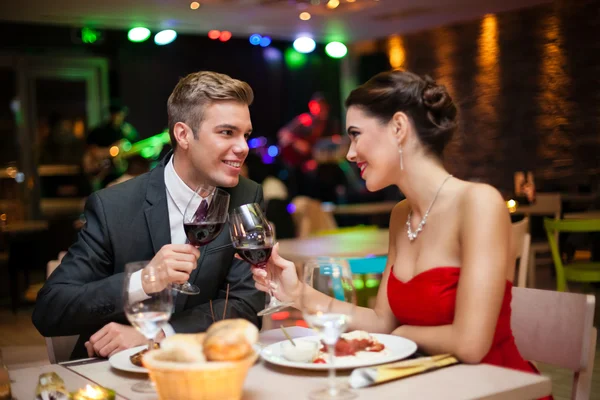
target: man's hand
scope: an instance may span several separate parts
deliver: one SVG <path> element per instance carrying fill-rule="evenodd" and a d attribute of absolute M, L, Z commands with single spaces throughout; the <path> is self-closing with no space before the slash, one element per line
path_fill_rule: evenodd
<path fill-rule="evenodd" d="M 89 341 L 84 343 L 89 357 L 95 357 L 96 355 L 107 358 L 120 351 L 145 344 L 149 341 L 133 327 L 111 322 L 90 337 Z"/>
<path fill-rule="evenodd" d="M 200 251 L 195 247 L 189 244 L 169 244 L 162 247 L 142 272 L 142 285 L 145 293 L 149 294 L 163 290 L 168 283 L 177 283 L 181 284 L 188 281 L 191 273 L 197 266 L 197 261 L 200 255 Z M 158 277 L 153 271 L 160 271 L 160 277 Z"/>

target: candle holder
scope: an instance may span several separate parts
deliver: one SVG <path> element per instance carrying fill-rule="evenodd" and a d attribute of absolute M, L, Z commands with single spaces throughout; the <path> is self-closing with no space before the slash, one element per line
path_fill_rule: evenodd
<path fill-rule="evenodd" d="M 72 393 L 71 400 L 115 400 L 115 391 L 113 390 L 98 386 L 93 386 L 88 384 L 85 388 L 79 390 L 79 391 Z"/>

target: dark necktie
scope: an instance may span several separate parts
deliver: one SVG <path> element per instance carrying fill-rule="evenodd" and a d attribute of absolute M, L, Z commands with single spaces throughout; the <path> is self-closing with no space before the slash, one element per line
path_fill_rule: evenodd
<path fill-rule="evenodd" d="M 202 200 L 194 215 L 194 222 L 200 222 L 205 221 L 207 217 L 208 205 L 206 199 L 202 199 Z"/>

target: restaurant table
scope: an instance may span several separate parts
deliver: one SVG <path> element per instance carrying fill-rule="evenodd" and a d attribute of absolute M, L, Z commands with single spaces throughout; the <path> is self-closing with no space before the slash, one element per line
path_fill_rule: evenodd
<path fill-rule="evenodd" d="M 357 257 L 378 256 L 387 255 L 389 238 L 389 230 L 385 229 L 377 229 L 342 233 L 298 239 L 285 239 L 279 241 L 279 254 L 286 259 L 296 262 L 303 262 L 309 259 L 320 256 L 343 257 Z"/>
<path fill-rule="evenodd" d="M 385 201 L 385 202 L 350 204 L 345 204 L 337 205 L 329 203 L 323 203 L 322 206 L 323 210 L 338 215 L 367 215 L 386 214 L 390 214 L 393 209 L 398 203 L 398 201 Z"/>
<path fill-rule="evenodd" d="M 425 400 L 442 398 L 448 400 L 469 399 L 520 400 L 539 398 L 551 394 L 551 382 L 548 377 L 484 364 L 474 365 L 460 364 L 379 385 L 356 390 L 357 399 L 373 399 L 400 398 Z M 39 375 L 45 372 L 57 372 L 65 381 L 68 391 L 75 391 L 89 383 L 104 386 L 115 390 L 118 395 L 116 399 L 129 399 L 152 400 L 157 399 L 157 395 L 133 393 L 130 389 L 132 385 L 146 378 L 145 374 L 129 373 L 112 369 L 106 360 L 87 359 L 83 361 L 8 371 L 13 382 L 12 386 L 13 396 L 21 400 L 34 398 L 35 384 Z M 327 373 L 323 371 L 312 371 L 278 367 L 260 361 L 250 369 L 244 385 L 243 400 L 286 400 L 307 399 L 309 391 L 325 386 L 327 382 Z M 281 330 L 271 330 L 260 333 L 260 345 L 265 346 L 285 339 Z M 287 330 L 292 337 L 312 336 L 312 330 L 300 327 L 291 327 Z M 350 371 L 339 371 L 338 381 L 347 381 Z"/>
<path fill-rule="evenodd" d="M 585 211 L 569 213 L 565 213 L 563 217 L 565 219 L 600 219 L 600 210 L 588 210 L 590 211 Z"/>

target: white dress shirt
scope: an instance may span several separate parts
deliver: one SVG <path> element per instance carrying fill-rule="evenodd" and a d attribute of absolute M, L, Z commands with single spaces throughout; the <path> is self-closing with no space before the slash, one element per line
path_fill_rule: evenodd
<path fill-rule="evenodd" d="M 178 175 L 175 170 L 173 164 L 173 156 L 164 168 L 164 175 L 168 208 L 171 242 L 173 244 L 184 244 L 188 241 L 183 226 L 184 214 L 190 200 L 195 192 L 189 187 L 185 183 Z M 130 301 L 134 302 L 141 301 L 149 297 L 143 290 L 141 272 L 141 270 L 134 273 L 130 279 L 129 292 Z M 165 335 L 169 336 L 175 333 L 170 324 L 166 324 L 163 328 Z M 202 199 L 199 196 L 194 199 L 194 209 L 198 208 Z"/>

